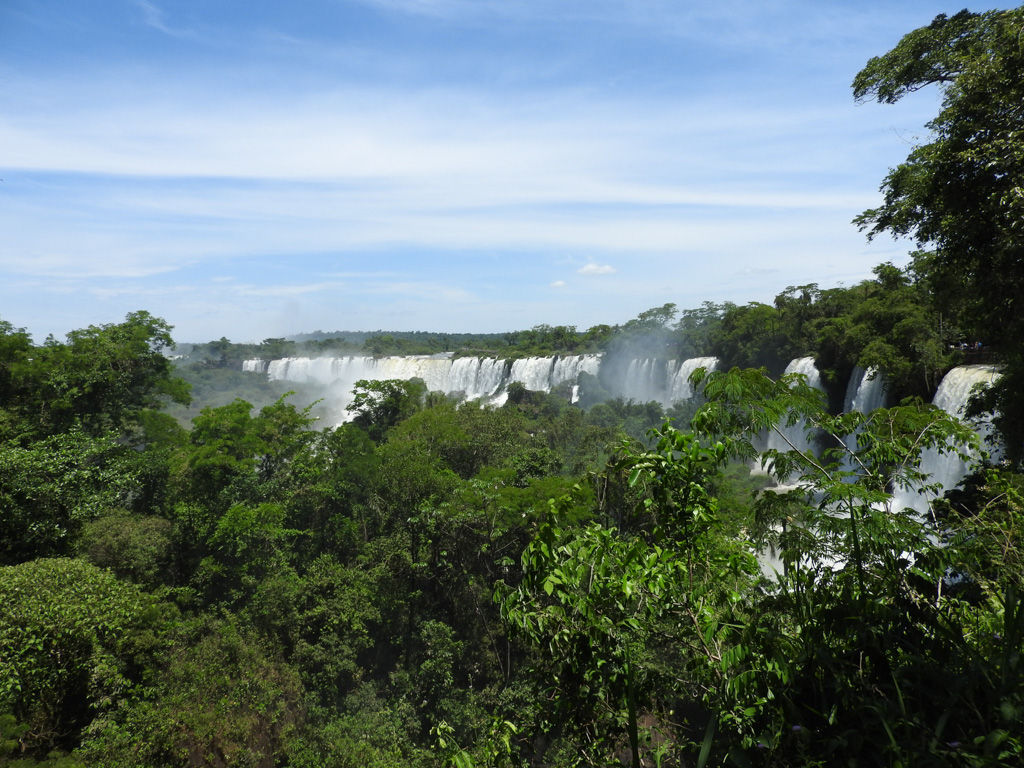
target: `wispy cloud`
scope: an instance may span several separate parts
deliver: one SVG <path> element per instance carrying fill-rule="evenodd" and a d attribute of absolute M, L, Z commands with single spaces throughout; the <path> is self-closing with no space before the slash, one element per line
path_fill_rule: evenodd
<path fill-rule="evenodd" d="M 232 291 L 243 296 L 257 296 L 268 297 L 295 296 L 326 291 L 337 291 L 345 287 L 345 283 L 331 282 L 318 282 L 313 283 L 299 284 L 284 284 L 257 286 L 251 285 L 232 286 Z"/>
<path fill-rule="evenodd" d="M 591 276 L 612 274 L 617 271 L 610 265 L 599 265 L 595 263 L 589 263 L 577 270 L 577 274 Z"/>
<path fill-rule="evenodd" d="M 165 11 L 149 0 L 131 0 L 132 4 L 136 6 L 141 12 L 143 22 L 147 25 L 174 38 L 196 38 L 196 33 L 192 30 L 172 27 L 167 21 L 167 15 Z"/>
<path fill-rule="evenodd" d="M 896 112 L 853 106 L 847 87 L 857 66 L 899 39 L 878 40 L 878 30 L 928 22 L 932 10 L 925 1 L 815 4 L 805 0 L 726 0 L 713 4 L 608 0 L 321 0 L 293 5 L 192 4 L 187 13 L 166 0 L 130 0 L 83 13 L 74 0 L 54 0 L 59 10 L 0 14 L 13 25 L 4 64 L 5 102 L 0 124 L 0 274 L 0 302 L 12 323 L 57 323 L 79 305 L 80 326 L 143 303 L 194 335 L 280 334 L 274 323 L 380 328 L 388 317 L 414 317 L 425 327 L 478 328 L 493 311 L 506 328 L 552 322 L 582 325 L 616 321 L 666 301 L 770 299 L 773 290 L 835 274 L 850 280 L 907 248 L 879 242 L 868 248 L 849 220 L 876 202 L 878 182 L 906 153 L 892 129 L 922 125 L 936 105 L 911 99 Z M 769 264 L 779 285 L 756 277 Z M 49 23 L 63 9 L 70 25 Z"/>

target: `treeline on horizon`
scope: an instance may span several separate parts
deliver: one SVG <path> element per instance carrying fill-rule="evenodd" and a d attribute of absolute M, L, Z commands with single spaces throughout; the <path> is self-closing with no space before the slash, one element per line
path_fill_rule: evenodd
<path fill-rule="evenodd" d="M 347 424 L 320 429 L 312 409 L 284 392 L 257 406 L 245 395 L 210 404 L 200 389 L 223 377 L 267 397 L 267 377 L 236 371 L 231 342 L 213 342 L 201 362 L 171 360 L 171 326 L 144 311 L 36 344 L 24 330 L 0 320 L 0 764 L 21 768 L 595 768 L 599 766 L 1020 766 L 1024 760 L 1024 538 L 1022 291 L 1024 9 L 939 17 L 866 66 L 854 82 L 855 96 L 889 102 L 930 83 L 944 89 L 932 139 L 885 179 L 882 205 L 857 219 L 871 233 L 910 235 L 921 247 L 906 271 L 883 264 L 872 280 L 850 288 L 794 287 L 768 305 L 653 309 L 590 340 L 607 355 L 722 358 L 723 368 L 694 374 L 698 396 L 670 407 L 617 400 L 573 406 L 564 390 L 543 394 L 515 384 L 501 408 L 461 402 L 414 380 L 358 381 Z M 947 367 L 968 360 L 977 344 L 1001 374 L 974 406 L 995 415 L 1004 453 L 990 456 L 973 429 L 926 399 Z M 903 400 L 868 413 L 841 413 L 799 374 L 778 374 L 789 359 L 812 354 L 833 390 L 854 365 L 879 368 Z M 962 486 L 944 493 L 925 472 L 927 452 L 972 462 Z M 802 424 L 814 447 L 800 449 L 789 430 Z M 925 514 L 897 502 L 908 493 L 928 502 Z M 504 340 L 537 346 L 541 332 Z M 180 417 L 193 398 L 208 404 Z"/>

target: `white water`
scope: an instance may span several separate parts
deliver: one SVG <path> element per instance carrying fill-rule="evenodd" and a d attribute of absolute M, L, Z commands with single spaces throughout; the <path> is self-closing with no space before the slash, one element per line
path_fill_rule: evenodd
<path fill-rule="evenodd" d="M 770 433 L 767 440 L 768 448 L 783 452 L 795 449 L 803 453 L 815 453 L 811 438 L 807 434 L 807 426 L 805 421 L 799 420 L 791 426 L 780 425 L 781 435 L 775 432 Z M 790 374 L 796 373 L 805 375 L 808 386 L 824 392 L 819 372 L 815 366 L 813 357 L 806 357 L 792 360 L 783 373 Z"/>
<path fill-rule="evenodd" d="M 575 383 L 580 373 L 597 374 L 600 363 L 599 355 L 538 357 L 509 361 L 500 359 L 471 357 L 454 359 L 444 356 L 395 356 L 378 358 L 361 356 L 309 358 L 288 358 L 270 361 L 248 360 L 243 362 L 243 370 L 266 373 L 270 379 L 317 384 L 327 388 L 340 411 L 351 401 L 356 381 L 421 378 L 430 391 L 440 391 L 451 395 L 460 394 L 468 400 L 487 399 L 498 404 L 503 401 L 509 383 L 518 382 L 533 391 L 550 391 L 553 387 L 565 382 Z"/>
<path fill-rule="evenodd" d="M 851 375 L 846 396 L 844 411 L 849 412 L 855 411 L 866 415 L 875 409 L 886 406 L 886 397 L 884 381 L 883 377 L 872 368 L 866 370 L 857 365 Z"/>
<path fill-rule="evenodd" d="M 969 398 L 977 384 L 990 384 L 1000 375 L 994 366 L 973 365 L 957 367 L 948 372 L 940 384 L 933 399 L 932 404 L 955 416 L 962 417 Z M 978 457 L 974 457 L 969 462 L 952 453 L 940 454 L 937 449 L 929 448 L 922 453 L 920 470 L 930 476 L 929 483 L 938 483 L 942 486 L 937 495 L 957 487 L 968 473 L 970 466 Z M 937 494 L 920 493 L 912 489 L 902 489 L 894 494 L 893 509 L 911 508 L 922 514 L 928 511 L 931 499 L 935 498 Z M 991 424 L 985 422 L 972 426 L 983 441 L 991 432 Z"/>
<path fill-rule="evenodd" d="M 598 376 L 601 363 L 601 355 L 532 357 L 515 361 L 468 357 L 453 360 L 446 356 L 392 357 L 291 358 L 271 361 L 248 360 L 242 365 L 245 371 L 265 372 L 270 379 L 315 383 L 328 388 L 331 401 L 341 414 L 351 401 L 354 384 L 361 379 L 372 380 L 422 378 L 430 390 L 500 405 L 507 399 L 507 386 L 516 381 L 533 391 L 548 391 L 562 383 L 572 384 L 572 401 L 579 399 L 578 377 L 582 372 Z M 637 358 L 628 364 L 619 395 L 637 402 L 655 400 L 666 405 L 695 395 L 687 379 L 697 367 L 715 369 L 719 361 L 711 356 L 679 362 Z M 992 366 L 965 366 L 951 370 L 938 388 L 933 404 L 954 415 L 960 415 L 975 384 L 991 382 L 998 374 Z M 882 376 L 856 368 L 847 387 L 845 410 L 867 413 L 887 403 Z M 947 491 L 959 484 L 968 471 L 968 465 L 957 456 L 930 449 L 923 454 L 921 468 Z M 786 439 L 772 432 L 767 439 L 767 447 L 786 452 L 792 446 L 802 451 L 816 451 L 802 421 L 783 429 Z M 824 389 L 812 357 L 793 360 L 784 372 L 805 374 L 809 386 Z M 910 507 L 923 513 L 928 510 L 929 498 L 913 490 L 900 490 L 893 499 L 894 508 Z M 990 425 L 983 424 L 977 429 L 983 438 L 989 433 Z"/>
<path fill-rule="evenodd" d="M 695 393 L 687 378 L 699 367 L 715 370 L 718 364 L 717 357 L 698 357 L 681 361 L 675 360 L 664 361 L 652 358 L 632 360 L 627 366 L 625 374 L 617 393 L 624 398 L 636 402 L 656 401 L 666 407 L 677 401 L 690 399 Z"/>
<path fill-rule="evenodd" d="M 689 400 L 695 393 L 693 387 L 689 381 L 689 377 L 699 368 L 706 368 L 709 372 L 716 369 L 719 361 L 717 357 L 699 357 L 682 361 L 670 379 L 668 387 L 668 404 L 681 400 Z"/>
<path fill-rule="evenodd" d="M 857 365 L 852 372 L 848 385 L 844 405 L 844 413 L 856 412 L 867 415 L 878 408 L 886 407 L 887 400 L 883 377 L 872 368 L 867 370 Z M 857 441 L 860 430 L 845 437 L 845 443 L 848 453 L 843 457 L 841 465 L 845 471 L 855 471 L 858 467 L 850 454 L 858 449 Z"/>
<path fill-rule="evenodd" d="M 581 373 L 598 376 L 602 359 L 600 355 L 534 357 L 508 361 L 503 359 L 466 357 L 453 360 L 446 356 L 370 357 L 363 356 L 310 358 L 288 358 L 270 361 L 245 360 L 242 370 L 266 373 L 270 379 L 319 384 L 330 388 L 332 394 L 341 399 L 343 408 L 351 399 L 350 393 L 357 381 L 422 378 L 429 390 L 462 395 L 468 400 L 485 399 L 495 404 L 503 402 L 508 385 L 516 381 L 532 391 L 549 391 L 561 383 L 576 384 Z M 665 406 L 693 397 L 694 391 L 687 378 L 699 367 L 714 370 L 719 362 L 714 356 L 681 360 L 634 359 L 628 364 L 618 395 L 636 402 L 657 401 Z M 571 396 L 578 400 L 580 392 L 577 387 Z"/>
<path fill-rule="evenodd" d="M 664 365 L 654 358 L 634 359 L 628 365 L 620 393 L 624 398 L 638 402 L 648 402 L 652 400 L 659 400 L 664 390 L 664 374 L 658 370 Z"/>

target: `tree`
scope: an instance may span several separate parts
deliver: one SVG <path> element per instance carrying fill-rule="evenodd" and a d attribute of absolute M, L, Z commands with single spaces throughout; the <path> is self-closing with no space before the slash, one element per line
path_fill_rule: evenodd
<path fill-rule="evenodd" d="M 554 660 L 551 685 L 562 722 L 568 721 L 584 732 L 580 744 L 581 756 L 594 765 L 604 751 L 612 751 L 615 738 L 625 729 L 633 765 L 640 765 L 638 711 L 648 704 L 654 692 L 644 682 L 648 672 L 642 666 L 643 648 L 652 624 L 660 619 L 683 578 L 684 564 L 668 549 L 648 545 L 641 539 L 619 537 L 614 530 L 593 523 L 573 532 L 558 525 L 557 515 L 542 528 L 523 556 L 523 583 L 516 589 L 499 592 L 503 619 L 530 642 L 548 650 Z"/>
<path fill-rule="evenodd" d="M 162 663 L 146 686 L 148 695 L 132 697 L 121 706 L 93 722 L 78 752 L 90 766 L 101 768 L 184 765 L 267 767 L 292 763 L 286 758 L 290 738 L 304 726 L 303 690 L 295 671 L 263 649 L 260 639 L 229 614 L 201 616 L 169 626 L 165 642 L 171 646 L 160 655 Z"/>
<path fill-rule="evenodd" d="M 40 347 L 26 349 L 27 336 L 23 332 L 0 326 L 3 341 L 0 345 L 0 394 L 7 394 L 2 402 L 8 418 L 20 422 L 17 436 L 22 439 L 68 432 L 76 423 L 92 436 L 99 436 L 109 431 L 131 432 L 139 428 L 144 412 L 159 409 L 168 399 L 186 405 L 189 401 L 189 386 L 173 373 L 173 365 L 163 351 L 173 345 L 168 323 L 143 311 L 127 314 L 125 322 L 72 331 L 67 334 L 67 343 L 60 343 L 51 337 Z"/>
<path fill-rule="evenodd" d="M 708 356 L 712 354 L 711 345 L 711 336 L 726 314 L 736 306 L 729 302 L 721 304 L 705 301 L 699 309 L 688 309 L 681 312 L 675 327 L 677 337 L 678 353 L 680 358 Z"/>
<path fill-rule="evenodd" d="M 115 435 L 92 438 L 77 429 L 64 434 L 54 435 L 21 448 L 15 441 L 0 442 L 0 564 L 16 564 L 35 558 L 70 554 L 83 525 L 98 518 L 110 510 L 129 506 L 138 489 L 140 472 L 139 455 L 119 442 Z"/>
<path fill-rule="evenodd" d="M 8 713 L 27 728 L 20 737 L 21 747 L 29 754 L 45 755 L 53 749 L 74 747 L 83 728 L 99 715 L 111 711 L 131 696 L 133 686 L 132 671 L 139 671 L 139 651 L 153 640 L 139 636 L 153 630 L 159 615 L 151 607 L 154 602 L 135 587 L 86 562 L 64 559 L 40 559 L 16 566 L 0 568 L 0 717 Z"/>
<path fill-rule="evenodd" d="M 968 428 L 934 406 L 913 405 L 831 416 L 823 409 L 820 394 L 794 373 L 772 382 L 761 370 L 734 371 L 703 374 L 707 404 L 692 422 L 699 433 L 734 435 L 740 455 L 758 459 L 778 480 L 800 473 L 796 484 L 763 493 L 756 504 L 756 523 L 750 528 L 762 547 L 769 542 L 782 561 L 775 580 L 743 598 L 751 601 L 750 620 L 736 644 L 722 657 L 733 661 L 735 688 L 725 688 L 743 715 L 734 721 L 746 732 L 746 756 L 773 765 L 810 764 L 839 748 L 852 764 L 922 764 L 1007 765 L 1020 760 L 1024 675 L 1018 662 L 1008 659 L 1001 638 L 1018 653 L 1024 622 L 1024 604 L 1015 585 L 1000 589 L 981 584 L 990 598 L 972 606 L 951 585 L 951 572 L 981 574 L 969 564 L 979 546 L 991 553 L 993 529 L 975 525 L 961 531 L 942 530 L 930 517 L 896 507 L 893 488 L 929 488 L 929 480 L 921 471 L 920 452 L 928 446 L 958 453 L 976 440 Z M 766 430 L 776 431 L 799 415 L 825 434 L 827 449 L 821 454 L 804 449 L 753 451 L 751 437 Z M 886 735 L 878 740 L 863 738 L 873 730 Z"/>
<path fill-rule="evenodd" d="M 871 59 L 853 81 L 854 98 L 893 103 L 912 92 L 933 84 L 942 90 L 942 104 L 938 115 L 928 125 L 931 140 L 914 148 L 904 163 L 889 172 L 882 185 L 883 203 L 854 220 L 871 237 L 884 233 L 912 238 L 920 248 L 913 256 L 913 270 L 935 295 L 941 307 L 957 309 L 969 329 L 995 351 L 1010 372 L 1024 370 L 1024 357 L 1019 344 L 1024 322 L 1024 200 L 1024 7 L 1011 10 L 936 16 L 930 25 L 908 33 L 890 53 Z M 1011 457 L 1019 459 L 1024 451 L 1024 416 L 1018 407 L 1012 415 L 1004 413 L 1000 424 Z M 998 392 L 992 397 L 1011 408 L 1020 394 L 1000 397 Z M 996 387 L 1005 390 L 1021 380 L 1013 375 Z"/>
<path fill-rule="evenodd" d="M 730 308 L 712 333 L 712 343 L 725 364 L 731 366 L 763 366 L 775 370 L 782 370 L 788 361 L 794 357 L 794 353 L 781 328 L 779 312 L 775 307 L 755 302 L 743 306 Z"/>
<path fill-rule="evenodd" d="M 936 311 L 923 285 L 916 283 L 903 271 L 888 263 L 875 267 L 876 280 L 864 284 L 866 296 L 851 312 L 843 341 L 848 352 L 856 355 L 856 363 L 866 369 L 873 368 L 883 373 L 890 394 L 899 398 L 915 395 L 930 400 L 946 372 L 961 359 L 961 353 L 952 345 L 954 329 L 943 323 L 941 313 Z"/>
<path fill-rule="evenodd" d="M 353 423 L 362 428 L 377 442 L 382 442 L 388 430 L 417 411 L 421 405 L 426 394 L 426 386 L 421 378 L 406 380 L 361 380 L 356 382 L 353 401 L 345 409 L 354 415 Z"/>
<path fill-rule="evenodd" d="M 31 336 L 23 329 L 16 329 L 9 322 L 0 320 L 0 403 L 9 404 L 21 388 L 21 379 L 25 374 L 30 358 L 32 347 Z M 7 421 L 10 417 L 5 408 L 0 414 L 0 435 L 5 434 Z"/>
<path fill-rule="evenodd" d="M 552 512 L 522 556 L 523 581 L 515 588 L 498 590 L 503 617 L 513 630 L 552 655 L 551 685 L 561 722 L 579 729 L 581 757 L 590 765 L 601 759 L 599 750 L 613 748 L 624 731 L 633 765 L 641 765 L 638 716 L 673 698 L 674 674 L 666 674 L 661 660 L 684 649 L 694 667 L 703 659 L 707 675 L 720 684 L 719 669 L 727 669 L 720 644 L 734 622 L 727 607 L 739 584 L 747 585 L 758 569 L 748 545 L 721 534 L 717 503 L 708 490 L 709 481 L 729 454 L 727 441 L 704 446 L 695 436 L 666 425 L 650 432 L 655 448 L 641 451 L 625 442 L 611 467 L 628 475 L 630 485 L 644 485 L 641 505 L 653 521 L 649 531 L 634 532 L 593 522 L 580 526 L 566 516 L 571 496 L 550 503 Z"/>

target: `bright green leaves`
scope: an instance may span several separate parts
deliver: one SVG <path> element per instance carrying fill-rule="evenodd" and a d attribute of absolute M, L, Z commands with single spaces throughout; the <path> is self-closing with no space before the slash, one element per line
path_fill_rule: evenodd
<path fill-rule="evenodd" d="M 756 522 L 751 535 L 781 558 L 782 572 L 760 592 L 741 597 L 757 615 L 721 645 L 718 726 L 739 736 L 747 757 L 761 750 L 799 752 L 814 743 L 816 751 L 843 748 L 853 754 L 876 755 L 877 746 L 862 739 L 869 722 L 890 734 L 892 754 L 921 755 L 913 734 L 923 730 L 963 732 L 950 724 L 950 715 L 974 696 L 990 697 L 997 692 L 977 684 L 976 674 L 990 675 L 992 667 L 966 637 L 984 637 L 984 630 L 971 628 L 980 616 L 947 594 L 949 575 L 968 551 L 937 543 L 941 531 L 912 510 L 894 509 L 893 490 L 929 490 L 931 481 L 921 471 L 921 453 L 927 448 L 965 455 L 978 441 L 968 427 L 936 407 L 912 404 L 860 414 L 828 415 L 819 397 L 797 376 L 772 381 L 762 370 L 708 373 L 704 392 L 709 401 L 693 421 L 705 433 L 732 437 L 738 454 L 750 457 L 758 439 L 752 432 L 780 431 L 799 417 L 827 450 L 768 449 L 754 454 L 778 479 L 787 478 L 792 485 L 764 491 L 755 506 Z M 938 712 L 931 698 L 960 702 Z M 982 551 L 992 542 L 977 539 Z"/>
<path fill-rule="evenodd" d="M 252 405 L 242 400 L 217 408 L 206 408 L 194 419 L 188 447 L 184 450 L 180 459 L 183 465 L 178 477 L 186 497 L 211 503 L 231 488 L 232 484 L 243 484 L 257 481 L 272 484 L 282 480 L 289 464 L 311 444 L 315 436 L 309 429 L 314 420 L 309 414 L 310 407 L 299 411 L 285 401 L 286 395 L 274 404 L 263 408 L 256 417 L 251 416 Z"/>
<path fill-rule="evenodd" d="M 173 516 L 181 545 L 178 560 L 186 577 L 212 601 L 229 604 L 251 598 L 261 581 L 272 573 L 285 572 L 292 563 L 295 543 L 313 535 L 309 528 L 318 523 L 318 540 L 333 539 L 327 519 L 332 502 L 323 498 L 322 481 L 332 475 L 336 449 L 345 452 L 344 436 L 319 435 L 308 428 L 314 421 L 307 409 L 297 410 L 283 398 L 252 416 L 252 405 L 240 399 L 219 408 L 206 408 L 195 418 L 188 443 L 175 452 L 173 478 L 176 494 Z"/>
<path fill-rule="evenodd" d="M 651 430 L 650 437 L 656 443 L 652 450 L 636 450 L 624 443 L 614 467 L 627 472 L 629 484 L 634 487 L 642 482 L 646 490 L 643 504 L 653 520 L 652 539 L 664 546 L 678 546 L 687 559 L 688 584 L 693 585 L 695 568 L 699 567 L 703 573 L 718 566 L 711 563 L 724 554 L 719 540 L 711 536 L 719 527 L 718 503 L 710 491 L 716 475 L 729 458 L 733 450 L 731 440 L 718 441 L 709 445 L 702 442 L 695 434 L 681 431 L 667 424 L 660 429 Z M 747 571 L 754 571 L 753 559 L 748 557 Z"/>
<path fill-rule="evenodd" d="M 951 17 L 941 14 L 928 25 L 905 35 L 894 49 L 881 57 L 873 57 L 853 81 L 854 97 L 859 100 L 876 99 L 881 103 L 893 104 L 907 94 L 932 84 L 947 85 L 954 82 L 972 65 L 972 61 L 984 53 L 985 40 L 996 13 L 975 14 L 964 10 Z"/>
<path fill-rule="evenodd" d="M 781 482 L 797 483 L 789 492 L 763 493 L 756 506 L 757 522 L 756 539 L 782 549 L 784 563 L 819 567 L 824 562 L 842 563 L 839 573 L 855 572 L 858 593 L 865 593 L 867 573 L 897 553 L 925 546 L 922 524 L 900 510 L 889 510 L 891 488 L 928 489 L 928 480 L 919 469 L 921 453 L 930 446 L 945 451 L 965 451 L 977 441 L 971 429 L 939 409 L 929 406 L 905 406 L 877 410 L 867 416 L 860 414 L 828 415 L 819 393 L 808 386 L 797 373 L 773 381 L 762 371 L 732 371 L 707 374 L 705 392 L 709 402 L 694 420 L 695 428 L 733 438 L 737 454 L 753 459 L 752 432 L 783 434 L 783 428 L 803 418 L 806 429 L 818 435 L 818 440 L 829 447 L 820 459 L 814 450 L 770 449 L 757 453 L 757 459 Z M 892 574 L 882 566 L 880 574 Z"/>
<path fill-rule="evenodd" d="M 40 559 L 20 566 L 0 568 L 0 715 L 9 713 L 28 728 L 19 738 L 22 744 L 43 754 L 54 748 L 74 745 L 80 730 L 101 710 L 114 708 L 128 693 L 132 682 L 128 676 L 136 635 L 151 620 L 150 600 L 112 575 L 82 561 L 58 559 Z"/>
<path fill-rule="evenodd" d="M 158 409 L 166 398 L 181 403 L 189 402 L 188 385 L 173 374 L 173 365 L 162 351 L 172 345 L 169 324 L 144 312 L 128 314 L 124 322 L 69 332 L 65 345 L 49 338 L 43 346 L 32 348 L 30 354 L 23 348 L 24 334 L 6 332 L 3 352 L 12 355 L 3 365 L 6 370 L 0 374 L 0 387 L 7 386 L 9 396 L 3 400 L 3 408 L 21 420 L 24 433 L 39 436 L 68 431 L 77 423 L 91 435 L 97 436 L 108 431 L 133 431 L 138 425 L 140 415 L 144 410 Z"/>
<path fill-rule="evenodd" d="M 523 554 L 523 584 L 499 597 L 504 620 L 545 652 L 563 669 L 554 680 L 562 706 L 582 708 L 568 716 L 585 723 L 588 717 L 598 717 L 593 736 L 605 740 L 618 731 L 623 717 L 636 765 L 639 761 L 636 718 L 637 707 L 646 702 L 651 693 L 638 691 L 638 677 L 644 676 L 635 663 L 649 628 L 672 609 L 686 564 L 667 550 L 645 544 L 644 540 L 620 537 L 616 532 L 593 523 L 575 531 L 564 531 L 549 521 Z"/>
<path fill-rule="evenodd" d="M 353 416 L 353 422 L 365 430 L 377 443 L 382 442 L 388 430 L 413 414 L 422 406 L 427 390 L 425 383 L 421 379 L 399 380 L 361 380 L 356 382 L 353 392 L 353 400 L 346 408 Z"/>
<path fill-rule="evenodd" d="M 731 452 L 727 440 L 706 445 L 695 436 L 666 425 L 651 433 L 655 448 L 643 451 L 624 445 L 608 470 L 626 476 L 631 486 L 643 488 L 642 505 L 654 522 L 654 530 L 638 534 L 594 524 L 572 525 L 564 515 L 573 502 L 569 496 L 552 502 L 552 514 L 522 555 L 522 584 L 498 594 L 505 622 L 548 657 L 561 715 L 586 732 L 588 738 L 609 745 L 624 732 L 637 765 L 640 761 L 637 713 L 655 708 L 673 683 L 662 679 L 656 648 L 672 657 L 689 651 L 696 660 L 689 663 L 712 670 L 719 668 L 722 638 L 731 631 L 722 620 L 731 614 L 739 587 L 757 571 L 753 554 L 740 543 L 719 534 L 717 502 L 709 490 L 716 474 Z"/>
<path fill-rule="evenodd" d="M 181 436 L 156 413 L 167 399 L 188 403 L 187 385 L 173 374 L 173 365 L 163 352 L 171 343 L 170 326 L 145 312 L 129 313 L 124 322 L 70 332 L 64 344 L 51 338 L 37 348 L 25 332 L 0 321 L 0 510 L 0 563 L 18 562 L 32 557 L 68 554 L 82 525 L 112 508 L 143 506 L 162 483 L 164 468 L 157 454 L 158 443 L 168 445 L 180 442 Z M 145 453 L 129 450 L 131 446 L 145 446 Z"/>
<path fill-rule="evenodd" d="M 112 436 L 92 438 L 77 429 L 68 433 L 52 436 L 23 448 L 14 441 L 0 444 L 0 538 L 0 563 L 17 563 L 34 557 L 70 554 L 81 526 L 111 509 L 126 506 L 138 483 L 140 467 L 138 454 L 128 449 Z"/>
<path fill-rule="evenodd" d="M 437 748 L 441 755 L 445 768 L 501 768 L 522 764 L 516 759 L 513 742 L 519 735 L 519 729 L 513 722 L 494 717 L 486 734 L 473 746 L 472 750 L 462 748 L 455 739 L 454 728 L 443 720 L 431 729 L 431 733 L 435 738 Z"/>

